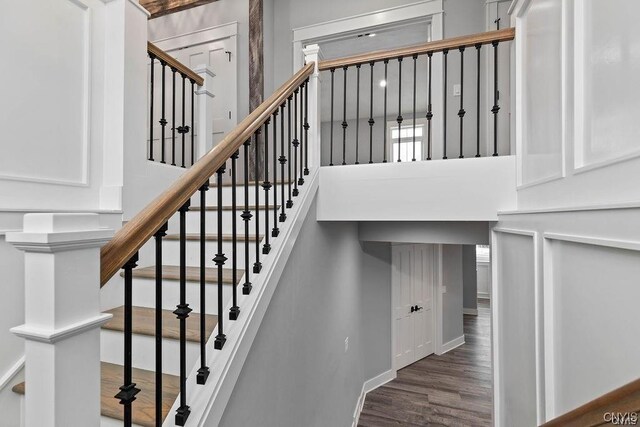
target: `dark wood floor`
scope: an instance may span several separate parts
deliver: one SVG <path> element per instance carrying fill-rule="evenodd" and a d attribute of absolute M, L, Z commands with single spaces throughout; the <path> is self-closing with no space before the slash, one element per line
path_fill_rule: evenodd
<path fill-rule="evenodd" d="M 399 371 L 397 378 L 383 386 L 367 394 L 358 426 L 365 427 L 409 426 L 492 426 L 491 348 L 490 329 L 490 310 L 486 308 L 479 308 L 479 316 L 464 315 L 465 344 L 441 356 L 431 355 Z"/>

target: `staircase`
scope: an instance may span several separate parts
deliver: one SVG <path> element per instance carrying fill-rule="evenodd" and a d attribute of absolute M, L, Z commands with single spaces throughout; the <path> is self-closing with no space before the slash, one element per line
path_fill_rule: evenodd
<path fill-rule="evenodd" d="M 156 426 L 155 405 L 155 343 L 156 321 L 155 297 L 156 275 L 153 242 L 148 242 L 140 251 L 139 267 L 133 270 L 133 299 L 135 304 L 132 308 L 133 358 L 133 381 L 141 389 L 132 408 L 132 420 L 134 425 L 148 427 Z M 163 353 L 162 386 L 163 392 L 161 422 L 165 421 L 170 409 L 180 392 L 179 363 L 180 323 L 173 311 L 179 303 L 180 258 L 180 231 L 177 217 L 169 220 L 169 227 L 163 248 L 162 283 L 163 304 L 162 309 L 162 343 Z M 209 256 L 206 260 L 205 274 L 206 288 L 206 313 L 200 313 L 200 235 L 199 230 L 201 205 L 191 205 L 186 216 L 187 233 L 186 238 L 187 267 L 186 271 L 187 299 L 192 310 L 186 322 L 187 367 L 195 366 L 199 358 L 201 316 L 205 323 L 205 343 L 209 340 L 216 330 L 218 321 L 217 280 L 217 269 Z M 114 316 L 101 327 L 101 410 L 103 426 L 122 425 L 123 415 L 122 406 L 114 396 L 123 382 L 123 349 L 125 325 L 125 307 L 121 305 L 103 312 Z M 215 254 L 218 243 L 216 193 L 222 191 L 224 200 L 231 200 L 231 192 L 235 190 L 229 184 L 221 187 L 212 186 L 207 193 L 205 246 L 207 254 Z M 230 254 L 233 250 L 232 227 L 232 205 L 226 204 L 222 206 L 223 218 L 223 230 L 222 241 L 224 253 Z M 232 297 L 233 285 L 233 270 L 226 267 L 223 271 L 223 307 L 227 307 Z M 256 243 L 262 247 L 263 233 L 258 240 L 255 234 L 250 234 L 247 241 L 243 234 L 236 237 L 238 249 L 244 248 L 245 241 L 250 242 L 251 250 Z M 259 197 L 257 207 L 255 195 L 250 193 L 250 210 L 265 215 L 264 197 Z M 14 392 L 24 395 L 26 389 L 24 381 L 13 388 Z M 236 286 L 244 282 L 244 270 L 238 268 Z M 245 265 L 244 250 L 238 250 L 238 265 Z M 252 249 L 249 256 L 249 264 L 253 265 L 254 257 Z M 242 211 L 238 210 L 236 220 L 240 225 Z M 268 214 L 273 217 L 273 205 Z M 276 189 L 286 183 L 275 184 Z M 242 200 L 242 194 L 237 194 L 238 200 Z M 241 193 L 243 189 L 239 188 L 235 192 Z"/>

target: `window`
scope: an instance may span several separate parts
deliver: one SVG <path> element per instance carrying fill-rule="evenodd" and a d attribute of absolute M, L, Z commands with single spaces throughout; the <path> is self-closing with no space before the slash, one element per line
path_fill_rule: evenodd
<path fill-rule="evenodd" d="M 414 155 L 414 129 L 412 120 L 408 120 L 406 125 L 403 124 L 400 128 L 395 123 L 390 122 L 388 126 L 390 139 L 391 143 L 389 147 L 390 151 L 388 157 L 390 161 L 397 161 L 399 157 L 402 162 L 411 162 L 414 157 L 417 161 L 425 159 L 423 145 L 425 135 L 426 136 L 424 120 L 416 120 L 415 129 L 415 158 Z"/>

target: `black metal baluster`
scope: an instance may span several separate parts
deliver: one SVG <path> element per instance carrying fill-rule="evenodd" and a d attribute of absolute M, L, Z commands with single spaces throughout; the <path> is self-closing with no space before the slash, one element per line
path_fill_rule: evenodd
<path fill-rule="evenodd" d="M 259 154 L 258 143 L 261 133 L 261 128 L 258 128 L 254 134 L 254 146 L 255 150 L 254 153 L 255 157 L 254 168 L 255 179 L 254 186 L 254 193 L 255 199 L 254 203 L 255 207 L 255 261 L 253 265 L 253 273 L 256 274 L 260 273 L 262 266 L 260 259 L 260 242 L 259 211 L 260 207 L 259 198 L 259 190 L 260 186 L 259 179 Z"/>
<path fill-rule="evenodd" d="M 417 74 L 417 55 L 413 55 L 413 66 L 414 64 L 413 71 L 413 152 L 412 161 L 416 161 L 416 96 Z"/>
<path fill-rule="evenodd" d="M 249 148 L 251 144 L 250 138 L 243 143 L 244 149 L 244 209 L 241 217 L 244 222 L 244 229 L 245 233 L 244 237 L 245 241 L 245 282 L 243 285 L 243 295 L 249 295 L 252 289 L 252 285 L 248 278 L 250 273 L 249 266 L 249 222 L 252 217 L 251 211 L 249 209 Z"/>
<path fill-rule="evenodd" d="M 308 131 L 310 127 L 308 120 L 308 94 L 309 78 L 305 82 L 305 92 L 304 119 L 305 141 L 305 160 L 304 175 L 309 175 L 308 162 L 308 154 L 309 148 Z M 275 157 L 275 148 L 274 150 L 274 159 Z M 274 145 L 275 143 L 275 137 L 274 139 Z M 275 127 L 275 121 L 274 124 Z M 275 175 L 275 169 L 274 172 Z"/>
<path fill-rule="evenodd" d="M 285 105 L 284 103 L 280 106 L 281 126 L 281 149 L 280 153 L 279 160 L 281 168 L 281 212 L 279 218 L 279 222 L 283 222 L 286 221 L 285 204 L 285 164 L 287 163 L 287 159 L 284 154 L 285 152 L 285 138 L 284 113 Z"/>
<path fill-rule="evenodd" d="M 287 137 L 287 160 L 288 158 L 287 167 L 288 172 L 287 177 L 288 197 L 286 204 L 286 208 L 292 208 L 293 206 L 292 196 L 291 175 L 291 148 L 292 144 L 291 109 L 292 95 L 290 95 L 287 100 L 288 132 Z"/>
<path fill-rule="evenodd" d="M 493 156 L 498 156 L 498 137 L 497 133 L 498 119 L 498 113 L 500 109 L 498 102 L 498 41 L 493 41 L 492 45 L 494 49 L 494 104 L 491 111 L 492 111 L 494 119 L 494 151 Z"/>
<path fill-rule="evenodd" d="M 370 82 L 370 116 L 368 121 L 369 129 L 369 147 L 370 151 L 369 160 L 369 164 L 373 163 L 372 157 L 373 153 L 373 147 L 372 149 L 373 141 L 373 128 L 375 121 L 373 118 L 373 108 L 374 94 L 373 90 L 374 84 L 374 62 L 370 62 L 370 73 L 371 77 Z"/>
<path fill-rule="evenodd" d="M 333 132 L 334 120 L 334 83 L 335 69 L 332 68 L 330 71 L 331 73 L 331 89 L 330 122 L 330 166 L 333 166 L 333 138 L 334 130 Z"/>
<path fill-rule="evenodd" d="M 398 57 L 399 75 L 398 98 L 398 115 L 397 119 L 399 136 L 398 141 L 398 162 L 401 162 L 401 133 L 403 118 L 401 113 L 402 109 L 401 101 L 402 91 L 402 63 L 403 57 Z"/>
<path fill-rule="evenodd" d="M 273 114 L 273 173 L 274 177 L 273 178 L 274 182 L 273 187 L 274 191 L 273 192 L 274 199 L 273 204 L 273 218 L 274 226 L 271 232 L 271 236 L 275 238 L 279 235 L 278 218 L 278 193 L 277 189 L 278 181 L 278 172 L 277 165 L 278 161 L 277 150 L 277 122 L 278 110 L 276 109 Z M 280 177 L 281 181 L 283 180 L 283 176 Z M 282 188 L 282 183 L 280 183 L 280 184 Z"/>
<path fill-rule="evenodd" d="M 155 369 L 155 408 L 156 426 L 161 426 L 163 418 L 162 405 L 162 392 L 163 388 L 162 383 L 163 364 L 162 357 L 162 328 L 163 320 L 162 311 L 163 313 L 162 302 L 163 296 L 162 291 L 163 273 L 162 268 L 163 264 L 162 245 L 162 239 L 165 235 L 169 225 L 166 223 L 154 234 L 155 242 L 155 336 L 155 354 L 156 358 Z"/>
<path fill-rule="evenodd" d="M 360 94 L 359 88 L 360 86 L 360 74 L 361 64 L 357 64 L 356 67 L 357 72 L 356 93 L 357 91 L 356 98 L 356 132 L 355 141 L 356 145 L 355 156 L 355 164 L 359 164 L 359 116 Z"/>
<path fill-rule="evenodd" d="M 300 153 L 300 167 L 299 172 L 298 185 L 300 186 L 304 184 L 304 168 L 303 153 L 305 149 L 309 149 L 305 143 L 306 134 L 305 125 L 305 119 L 306 121 L 304 106 L 304 98 L 305 90 L 307 83 L 303 82 L 301 86 L 300 93 Z"/>
<path fill-rule="evenodd" d="M 432 80 L 432 60 L 433 52 L 428 52 L 428 104 L 426 117 L 427 119 L 427 137 L 428 141 L 427 150 L 427 160 L 432 160 L 432 142 L 431 121 L 433 117 L 432 108 L 431 98 L 432 90 L 431 92 L 432 86 L 431 84 Z"/>
<path fill-rule="evenodd" d="M 195 82 L 191 79 L 191 165 L 195 164 L 195 130 L 194 126 L 195 106 Z"/>
<path fill-rule="evenodd" d="M 238 275 L 237 262 L 238 255 L 237 246 L 237 160 L 239 156 L 239 152 L 237 149 L 231 157 L 231 172 L 232 204 L 232 307 L 230 308 L 229 317 L 230 320 L 237 320 L 240 312 L 237 296 Z"/>
<path fill-rule="evenodd" d="M 124 380 L 119 392 L 114 397 L 120 400 L 120 404 L 124 405 L 124 423 L 125 427 L 130 427 L 132 424 L 132 402 L 136 400 L 136 396 L 140 391 L 132 380 L 132 312 L 133 308 L 132 303 L 132 278 L 133 280 L 132 270 L 137 266 L 138 256 L 138 252 L 123 266 L 124 272 L 124 363 L 123 372 Z"/>
<path fill-rule="evenodd" d="M 166 163 L 165 158 L 165 130 L 167 123 L 165 112 L 166 97 L 165 92 L 165 88 L 166 80 L 165 76 L 166 64 L 164 61 L 161 61 L 162 69 L 162 95 L 161 108 L 162 116 L 159 122 L 161 126 L 161 163 Z"/>
<path fill-rule="evenodd" d="M 176 165 L 175 161 L 175 157 L 176 129 L 176 98 L 176 70 L 172 68 L 173 83 L 172 86 L 172 163 L 170 163 L 174 166 Z"/>
<path fill-rule="evenodd" d="M 264 213 L 265 224 L 264 229 L 265 242 L 261 253 L 266 254 L 270 253 L 271 247 L 269 240 L 269 211 L 270 207 L 269 202 L 269 192 L 272 186 L 271 182 L 269 180 L 269 131 L 270 117 L 265 122 L 265 133 L 264 154 L 264 165 L 265 171 L 264 180 L 262 186 L 265 194 Z M 275 140 L 275 131 L 276 125 L 274 121 L 274 138 Z M 258 241 L 260 240 L 258 235 L 257 237 Z"/>
<path fill-rule="evenodd" d="M 460 108 L 458 114 L 460 121 L 460 139 L 459 158 L 464 158 L 463 147 L 463 137 L 464 119 L 465 111 L 463 107 L 464 91 L 464 53 L 465 47 L 459 47 L 461 63 L 460 74 L 460 83 L 461 87 L 460 92 Z"/>
<path fill-rule="evenodd" d="M 482 44 L 476 44 L 475 46 L 477 54 L 477 90 L 476 94 L 477 102 L 477 145 L 477 152 L 475 157 L 481 157 L 480 152 L 480 94 L 481 70 L 480 65 L 481 67 L 480 51 Z"/>
<path fill-rule="evenodd" d="M 294 119 L 293 126 L 294 130 L 293 147 L 294 158 L 293 167 L 294 174 L 293 181 L 293 195 L 295 198 L 299 194 L 297 178 L 298 166 L 298 149 L 299 145 L 298 134 L 298 101 L 299 89 L 294 89 Z M 303 134 L 300 134 L 301 139 Z"/>
<path fill-rule="evenodd" d="M 444 124 L 443 131 L 443 159 L 447 159 L 447 96 L 448 92 L 447 77 L 447 67 L 448 49 L 443 49 L 444 63 L 444 99 L 443 120 Z"/>
<path fill-rule="evenodd" d="M 186 126 L 185 119 L 185 112 L 186 108 L 185 104 L 186 90 L 185 86 L 186 82 L 186 78 L 183 74 L 182 79 L 182 125 L 179 129 L 179 133 L 181 134 L 181 167 L 185 169 L 185 135 L 188 130 Z"/>
<path fill-rule="evenodd" d="M 151 59 L 150 80 L 150 117 L 149 124 L 150 122 L 149 139 L 149 160 L 154 162 L 154 155 L 153 132 L 154 122 L 153 118 L 154 112 L 154 75 L 155 55 L 149 54 Z"/>
<path fill-rule="evenodd" d="M 227 259 L 223 251 L 223 204 L 222 189 L 223 175 L 225 171 L 224 163 L 217 171 L 217 177 L 216 179 L 217 185 L 217 252 L 213 260 L 217 267 L 217 295 L 218 333 L 215 338 L 214 344 L 214 348 L 218 350 L 222 349 L 226 341 L 226 335 L 224 334 L 223 319 L 224 303 L 223 299 L 224 275 L 223 276 L 224 265 Z"/>
<path fill-rule="evenodd" d="M 344 74 L 343 91 L 343 119 L 342 123 L 343 135 L 343 156 L 342 165 L 346 165 L 346 132 L 348 125 L 346 118 L 346 104 L 347 82 L 347 73 L 348 67 L 344 66 L 343 69 Z"/>
<path fill-rule="evenodd" d="M 206 233 L 206 193 L 209 188 L 209 180 L 200 188 L 200 241 L 200 309 L 200 359 L 201 365 L 196 376 L 197 384 L 205 384 L 210 373 L 210 369 L 206 365 L 206 334 L 205 330 L 206 298 Z M 219 185 L 216 191 L 221 192 L 221 188 Z"/>
<path fill-rule="evenodd" d="M 173 313 L 175 314 L 180 323 L 180 407 L 176 410 L 175 421 L 175 425 L 184 426 L 190 414 L 190 408 L 187 404 L 186 391 L 187 369 L 186 362 L 186 320 L 192 310 L 186 302 L 186 214 L 189 209 L 190 201 L 187 201 L 179 210 L 180 232 L 180 250 L 179 279 L 180 287 L 179 291 L 180 295 L 180 301 Z"/>
<path fill-rule="evenodd" d="M 384 60 L 384 104 L 383 135 L 383 163 L 387 163 L 387 128 L 386 130 L 387 124 L 387 99 L 388 77 L 388 60 Z"/>

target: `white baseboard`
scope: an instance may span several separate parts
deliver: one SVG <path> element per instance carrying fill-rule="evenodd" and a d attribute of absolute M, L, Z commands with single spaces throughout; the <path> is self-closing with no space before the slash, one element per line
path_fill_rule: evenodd
<path fill-rule="evenodd" d="M 450 351 L 464 344 L 465 342 L 465 338 L 463 334 L 462 336 L 461 336 L 443 344 L 438 354 L 441 355 Z"/>
<path fill-rule="evenodd" d="M 463 308 L 463 314 L 472 315 L 478 315 L 478 311 L 477 309 L 469 308 Z"/>
<path fill-rule="evenodd" d="M 380 374 L 379 375 L 364 382 L 358 402 L 354 413 L 352 426 L 357 427 L 359 421 L 359 417 L 363 407 L 366 398 L 366 394 L 371 391 L 379 387 L 396 378 L 397 374 L 395 370 L 391 369 Z"/>
<path fill-rule="evenodd" d="M 485 299 L 489 300 L 490 298 L 490 294 L 486 292 L 478 292 L 477 294 L 477 298 L 480 299 Z"/>
<path fill-rule="evenodd" d="M 0 391 L 2 391 L 23 368 L 25 364 L 25 358 L 23 355 L 12 367 L 8 369 L 6 373 L 0 378 Z"/>

